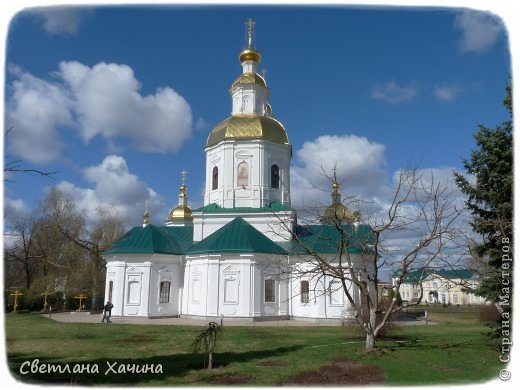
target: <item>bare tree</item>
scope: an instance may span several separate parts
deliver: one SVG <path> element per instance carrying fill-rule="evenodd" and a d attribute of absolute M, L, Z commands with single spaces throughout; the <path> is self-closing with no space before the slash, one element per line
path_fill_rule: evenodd
<path fill-rule="evenodd" d="M 366 333 L 366 349 L 370 350 L 374 348 L 378 337 L 386 326 L 393 314 L 401 310 L 398 300 L 400 288 L 409 274 L 429 267 L 450 264 L 461 256 L 459 242 L 461 231 L 458 221 L 464 209 L 458 207 L 447 184 L 436 183 L 433 177 L 425 178 L 417 168 L 401 171 L 391 199 L 385 209 L 385 214 L 379 212 L 367 215 L 368 224 L 360 223 L 358 214 L 346 219 L 345 207 L 328 208 L 328 234 L 315 237 L 312 245 L 306 237 L 305 226 L 292 230 L 286 221 L 279 220 L 281 224 L 285 224 L 293 242 L 297 243 L 301 257 L 287 266 L 286 274 L 293 278 L 310 280 L 313 285 L 312 289 L 315 293 L 332 294 L 332 289 L 341 290 L 349 303 L 355 320 Z M 383 306 L 383 296 L 379 282 L 381 272 L 393 273 L 394 279 L 392 298 Z M 392 237 L 404 233 L 407 237 L 407 245 L 396 248 L 392 246 Z M 334 287 L 323 285 L 326 279 L 335 281 Z M 320 241 L 321 247 L 327 246 L 330 250 L 320 250 L 315 241 Z M 415 304 L 422 300 L 422 290 Z M 323 223 L 323 216 L 314 215 Z M 335 176 L 331 180 L 337 182 Z M 310 215 L 316 214 L 311 210 Z"/>
<path fill-rule="evenodd" d="M 5 235 L 9 242 L 4 249 L 4 253 L 6 269 L 4 281 L 9 285 L 26 286 L 26 298 L 39 299 L 41 291 L 63 291 L 66 295 L 76 293 L 80 290 L 88 290 L 92 310 L 99 309 L 104 287 L 105 263 L 100 254 L 124 233 L 123 220 L 106 207 L 98 207 L 97 212 L 98 216 L 97 221 L 93 226 L 89 226 L 83 212 L 78 211 L 75 202 L 56 188 L 52 188 L 46 197 L 28 219 L 14 222 Z"/>
<path fill-rule="evenodd" d="M 117 239 L 125 232 L 122 220 L 109 209 L 101 206 L 97 209 L 99 219 L 96 225 L 88 229 L 84 216 L 78 211 L 74 202 L 54 187 L 47 198 L 44 206 L 47 211 L 46 216 L 51 228 L 56 230 L 65 239 L 83 253 L 82 261 L 75 266 L 75 274 L 81 278 L 80 285 L 87 286 L 91 291 L 91 310 L 97 310 L 101 307 L 99 299 L 103 285 L 105 266 L 104 260 L 101 254 Z"/>
<path fill-rule="evenodd" d="M 32 217 L 27 219 L 15 222 L 6 236 L 9 242 L 4 248 L 4 255 L 6 276 L 10 275 L 13 279 L 5 282 L 9 285 L 23 283 L 24 288 L 30 288 L 34 278 L 37 275 L 42 255 L 38 250 L 38 246 L 34 239 L 33 233 L 36 223 Z"/>
<path fill-rule="evenodd" d="M 14 159 L 9 156 L 6 156 L 4 166 L 4 181 L 9 182 L 13 182 L 14 180 L 10 178 L 15 174 L 20 173 L 43 176 L 54 179 L 53 175 L 59 171 L 46 172 L 35 168 L 28 168 L 23 165 L 23 161 L 20 159 Z M 13 131 L 12 127 L 5 131 L 4 138 L 7 139 L 8 135 Z"/>

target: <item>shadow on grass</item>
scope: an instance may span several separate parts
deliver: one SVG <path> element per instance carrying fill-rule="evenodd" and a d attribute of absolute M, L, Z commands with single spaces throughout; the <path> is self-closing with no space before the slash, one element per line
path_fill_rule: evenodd
<path fill-rule="evenodd" d="M 193 379 L 181 379 L 192 372 L 205 374 L 211 372 L 204 369 L 204 360 L 206 356 L 199 354 L 184 353 L 184 354 L 167 355 L 133 359 L 100 359 L 92 360 L 66 359 L 47 356 L 29 357 L 25 355 L 8 355 L 8 364 L 12 375 L 18 380 L 25 383 L 40 384 L 93 385 L 111 384 L 120 385 L 130 384 L 135 385 L 164 380 L 168 383 L 172 382 L 187 383 L 194 380 L 205 380 L 197 376 Z M 214 353 L 214 367 L 226 366 L 232 363 L 271 358 L 286 354 L 303 348 L 303 346 L 281 347 L 281 348 L 235 353 Z M 55 372 L 49 373 L 31 372 L 31 365 L 37 358 L 40 364 L 33 363 L 41 369 L 45 365 L 59 366 L 64 370 L 68 363 L 71 372 Z M 74 367 L 84 367 L 84 372 L 74 373 Z M 142 372 L 145 367 L 150 367 L 149 372 L 136 373 L 138 367 Z M 92 372 L 96 364 L 98 373 Z M 158 372 L 159 364 L 162 368 L 162 372 Z M 133 372 L 129 369 L 132 367 L 136 368 Z M 21 374 L 21 368 L 27 374 Z M 86 371 L 89 366 L 90 372 Z"/>

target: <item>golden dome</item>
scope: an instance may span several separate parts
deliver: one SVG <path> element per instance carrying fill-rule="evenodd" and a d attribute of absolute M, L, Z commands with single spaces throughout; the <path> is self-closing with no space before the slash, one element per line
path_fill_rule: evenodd
<path fill-rule="evenodd" d="M 233 83 L 231 87 L 231 92 L 233 92 L 239 85 L 250 84 L 254 84 L 267 88 L 267 86 L 264 78 L 260 75 L 256 73 L 248 72 L 241 74 Z"/>
<path fill-rule="evenodd" d="M 224 140 L 231 139 L 263 139 L 282 144 L 288 144 L 289 142 L 287 134 L 283 125 L 278 121 L 272 117 L 255 115 L 236 115 L 226 119 L 214 127 L 208 137 L 206 147 L 210 147 Z"/>
<path fill-rule="evenodd" d="M 350 222 L 354 221 L 354 216 L 347 207 L 342 204 L 336 204 L 334 205 L 328 206 L 322 218 L 323 221 L 330 222 L 338 221 L 345 222 Z"/>
<path fill-rule="evenodd" d="M 170 210 L 170 211 L 166 220 L 166 222 L 176 221 L 187 220 L 193 220 L 192 211 L 190 207 L 186 205 L 186 206 L 182 205 L 178 205 L 178 206 Z"/>
<path fill-rule="evenodd" d="M 239 59 L 241 63 L 245 61 L 254 61 L 258 63 L 260 63 L 261 59 L 261 54 L 257 50 L 253 49 L 250 47 L 248 47 L 240 53 L 239 58 Z"/>

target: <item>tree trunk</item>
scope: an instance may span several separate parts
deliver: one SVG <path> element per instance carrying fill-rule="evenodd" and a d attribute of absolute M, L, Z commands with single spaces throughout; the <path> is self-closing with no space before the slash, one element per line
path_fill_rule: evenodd
<path fill-rule="evenodd" d="M 97 268 L 95 265 L 94 267 L 93 273 L 92 288 L 91 308 L 90 311 L 91 313 L 97 310 L 97 305 L 98 307 L 97 300 L 98 278 L 97 272 Z"/>
<path fill-rule="evenodd" d="M 369 351 L 373 349 L 374 349 L 375 345 L 376 337 L 375 331 L 376 327 L 377 313 L 375 308 L 370 308 L 369 313 L 369 326 L 365 328 L 366 334 L 366 350 Z"/>
<path fill-rule="evenodd" d="M 373 333 L 371 332 L 367 332 L 366 335 L 366 350 L 369 351 L 374 349 L 375 345 L 375 337 Z"/>
<path fill-rule="evenodd" d="M 211 370 L 212 368 L 212 352 L 209 352 L 208 366 L 208 370 Z"/>

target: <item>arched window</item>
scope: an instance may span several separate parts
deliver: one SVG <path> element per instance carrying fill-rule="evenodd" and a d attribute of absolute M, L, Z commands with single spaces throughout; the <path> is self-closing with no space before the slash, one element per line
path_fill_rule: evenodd
<path fill-rule="evenodd" d="M 218 167 L 215 166 L 213 169 L 212 174 L 212 190 L 214 190 L 218 189 Z"/>
<path fill-rule="evenodd" d="M 280 180 L 279 169 L 278 165 L 274 164 L 271 168 L 271 188 L 275 188 L 278 189 L 280 184 Z"/>
<path fill-rule="evenodd" d="M 243 97 L 242 104 L 242 112 L 250 112 L 251 110 L 251 100 L 249 96 L 247 95 Z"/>

